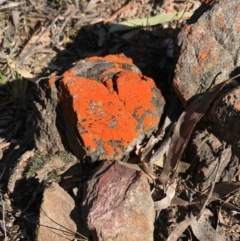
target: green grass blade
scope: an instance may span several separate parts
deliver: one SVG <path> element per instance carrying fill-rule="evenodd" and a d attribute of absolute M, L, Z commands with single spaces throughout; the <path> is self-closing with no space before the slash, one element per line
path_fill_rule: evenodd
<path fill-rule="evenodd" d="M 149 18 L 145 18 L 132 20 L 121 22 L 117 24 L 113 24 L 110 28 L 109 33 L 114 32 L 128 30 L 134 28 L 150 26 L 161 24 L 167 22 L 174 20 L 177 20 L 183 18 L 187 18 L 191 17 L 193 13 L 191 12 L 187 12 L 181 11 L 183 12 L 179 12 L 163 14 L 157 15 Z"/>

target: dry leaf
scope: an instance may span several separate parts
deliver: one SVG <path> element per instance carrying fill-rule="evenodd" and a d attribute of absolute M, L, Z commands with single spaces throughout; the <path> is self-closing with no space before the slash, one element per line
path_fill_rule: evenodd
<path fill-rule="evenodd" d="M 198 220 L 194 219 L 192 219 L 191 225 L 190 225 L 193 232 L 199 241 L 223 241 L 225 240 L 211 225 L 204 215 L 202 214 Z"/>
<path fill-rule="evenodd" d="M 8 64 L 9 67 L 20 75 L 25 78 L 34 78 L 34 75 L 30 73 L 31 72 L 25 69 L 21 66 L 15 61 L 8 56 L 6 56 L 6 57 Z"/>
<path fill-rule="evenodd" d="M 156 210 L 160 210 L 165 209 L 171 205 L 171 202 L 175 195 L 175 194 L 177 183 L 178 182 L 174 181 L 175 182 L 170 185 L 169 185 L 166 191 L 166 197 L 165 197 L 159 201 L 154 202 L 154 209 Z"/>
<path fill-rule="evenodd" d="M 177 241 L 180 236 L 187 228 L 192 222 L 192 220 L 193 219 L 187 218 L 180 223 L 178 223 L 177 227 L 172 232 L 167 239 L 167 241 Z"/>
<path fill-rule="evenodd" d="M 209 200 L 208 203 L 218 200 L 222 200 L 223 202 L 223 198 L 239 190 L 240 190 L 240 183 L 238 182 L 222 182 L 220 183 L 216 183 L 214 188 L 213 191 L 212 196 Z M 224 204 L 223 205 L 231 209 L 235 210 L 240 211 L 240 208 L 230 203 L 224 202 Z M 207 194 L 202 194 L 199 198 L 200 201 L 202 202 L 207 199 L 206 198 Z"/>

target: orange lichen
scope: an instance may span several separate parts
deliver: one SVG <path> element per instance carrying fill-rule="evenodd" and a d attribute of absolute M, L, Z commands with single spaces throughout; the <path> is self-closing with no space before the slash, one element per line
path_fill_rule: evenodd
<path fill-rule="evenodd" d="M 238 6 L 237 9 L 238 12 L 240 12 L 240 6 Z"/>
<path fill-rule="evenodd" d="M 191 25 L 187 25 L 183 28 L 187 31 L 185 32 L 189 32 L 191 29 Z"/>
<path fill-rule="evenodd" d="M 56 71 L 54 72 L 53 72 L 49 80 L 48 79 L 48 84 L 49 88 L 52 88 L 53 85 L 57 79 L 57 75 L 56 77 L 57 73 L 57 71 Z"/>
<path fill-rule="evenodd" d="M 224 19 L 222 18 L 220 18 L 218 22 L 219 24 L 223 24 L 224 23 Z"/>
<path fill-rule="evenodd" d="M 146 110 L 152 112 L 156 111 L 155 106 L 151 102 L 152 96 L 153 98 L 152 88 L 156 88 L 154 83 L 151 79 L 146 77 L 142 75 L 139 75 L 133 72 L 127 71 L 123 71 L 117 75 L 116 84 L 119 98 L 122 102 L 124 104 L 125 108 L 128 112 L 132 113 L 134 117 L 138 120 L 144 116 Z M 147 124 L 143 129 L 149 129 L 153 127 L 156 123 L 151 119 L 150 121 L 152 125 Z M 145 116 L 143 121 L 146 125 L 147 118 Z"/>
<path fill-rule="evenodd" d="M 238 23 L 238 21 L 237 17 L 234 17 L 234 23 Z"/>
<path fill-rule="evenodd" d="M 113 90 L 113 84 L 112 80 L 107 77 L 105 77 L 102 81 L 102 82 L 107 88 L 110 92 L 113 92 L 114 88 Z"/>
<path fill-rule="evenodd" d="M 158 116 L 154 117 L 149 117 L 151 116 L 146 115 L 144 119 L 144 125 L 146 129 L 150 129 L 159 122 L 159 118 Z"/>
<path fill-rule="evenodd" d="M 240 31 L 240 26 L 237 26 L 236 29 L 237 33 L 238 32 Z"/>
<path fill-rule="evenodd" d="M 197 66 L 195 66 L 193 70 L 193 73 L 196 73 L 200 71 L 200 68 Z"/>
<path fill-rule="evenodd" d="M 59 97 L 62 101 L 64 115 L 71 124 L 77 127 L 80 137 L 88 155 L 95 155 L 94 158 L 107 159 L 111 159 L 116 157 L 116 153 L 122 153 L 140 136 L 144 134 L 149 133 L 157 127 L 160 119 L 159 108 L 163 107 L 161 99 L 165 102 L 161 94 L 154 84 L 153 80 L 131 70 L 124 70 L 124 66 L 132 64 L 132 61 L 122 55 L 115 56 L 112 55 L 104 57 L 92 57 L 83 61 L 80 65 L 70 70 L 65 72 L 59 86 Z M 80 73 L 75 71 L 80 68 L 89 61 L 93 62 L 97 62 L 97 66 L 101 66 L 101 60 L 106 66 L 106 60 L 111 61 L 106 69 L 99 68 L 101 79 L 97 73 L 96 80 L 80 76 L 76 76 L 75 72 Z M 112 79 L 112 73 L 114 73 L 114 78 Z M 94 72 L 97 72 L 97 68 Z"/>
<path fill-rule="evenodd" d="M 108 55 L 104 57 L 100 57 L 96 56 L 87 58 L 86 60 L 91 61 L 107 60 L 111 62 L 122 63 L 126 64 L 133 65 L 133 61 L 129 58 L 128 58 L 124 55 L 122 54 L 118 54 L 120 55 Z"/>
<path fill-rule="evenodd" d="M 96 140 L 103 141 L 106 152 L 112 155 L 113 150 L 110 144 L 108 144 L 109 140 L 116 141 L 121 137 L 122 139 L 123 145 L 127 147 L 132 140 L 137 136 L 137 132 L 134 127 L 137 125 L 137 121 L 132 117 L 130 113 L 124 111 L 124 105 L 120 102 L 116 92 L 110 94 L 107 88 L 102 84 L 97 82 L 97 81 L 75 76 L 77 77 L 70 79 L 63 78 L 62 82 L 67 93 L 72 98 L 65 99 L 65 101 L 69 99 L 70 102 L 68 106 L 63 103 L 67 108 L 72 107 L 72 113 L 76 113 L 78 128 L 85 147 L 90 150 L 94 150 L 97 148 L 96 144 Z M 64 108 L 65 115 L 69 113 L 67 109 Z"/>
<path fill-rule="evenodd" d="M 234 110 L 240 111 L 240 102 L 237 102 L 234 107 L 236 109 Z"/>
<path fill-rule="evenodd" d="M 214 2 L 216 0 L 205 0 L 204 3 L 208 5 Z"/>
<path fill-rule="evenodd" d="M 208 53 L 209 52 L 203 52 L 199 54 L 199 59 L 203 60 L 204 59 L 207 57 Z"/>
<path fill-rule="evenodd" d="M 212 63 L 215 64 L 216 64 L 219 59 L 219 56 L 215 54 L 212 52 L 210 52 L 210 54 L 212 58 Z"/>

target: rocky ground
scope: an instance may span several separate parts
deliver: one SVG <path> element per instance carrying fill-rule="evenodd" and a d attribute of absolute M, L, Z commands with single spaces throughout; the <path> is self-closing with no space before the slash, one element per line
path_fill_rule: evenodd
<path fill-rule="evenodd" d="M 234 77 L 239 73 L 240 1 L 168 1 L 94 1 L 19 1 L 1 0 L 0 5 L 1 14 L 0 91 L 0 224 L 0 240 L 165 240 L 169 241 L 178 240 L 239 240 L 240 227 L 239 222 L 240 207 L 239 182 L 239 151 L 240 135 L 238 125 L 240 116 L 239 79 Z"/>

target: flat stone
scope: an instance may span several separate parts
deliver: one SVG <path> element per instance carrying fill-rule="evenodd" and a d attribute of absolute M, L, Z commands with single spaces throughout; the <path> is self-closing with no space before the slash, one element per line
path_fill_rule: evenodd
<path fill-rule="evenodd" d="M 152 134 L 157 128 L 165 106 L 165 101 L 160 91 L 155 85 L 153 80 L 141 74 L 140 70 L 132 63 L 132 60 L 122 55 L 109 55 L 105 57 L 92 57 L 78 62 L 76 66 L 64 73 L 59 86 L 59 97 L 61 101 L 65 120 L 72 126 L 76 127 L 78 135 L 87 155 L 91 157 L 93 161 L 100 159 L 111 160 L 119 160 L 125 155 L 132 151 L 136 144 L 141 142 L 143 138 Z"/>
<path fill-rule="evenodd" d="M 179 54 L 179 58 L 176 66 L 173 84 L 174 89 L 181 100 L 184 104 L 192 97 L 197 94 L 201 93 L 213 86 L 232 76 L 240 64 L 239 46 L 240 38 L 240 2 L 237 0 L 230 1 L 226 0 L 222 0 L 207 7 L 208 10 L 199 17 L 196 16 L 197 21 L 194 23 L 190 23 L 184 26 L 181 32 L 179 33 L 177 42 Z M 198 11 L 194 14 L 197 15 Z"/>
<path fill-rule="evenodd" d="M 111 162 L 105 161 L 94 175 L 87 183 L 85 190 L 85 195 L 82 207 L 83 213 L 85 217 L 89 228 L 92 232 L 94 240 L 111 241 L 109 240 L 122 241 L 126 241 L 153 240 L 154 221 L 155 217 L 154 204 L 151 195 L 149 183 L 144 173 L 128 167 L 115 161 Z"/>
<path fill-rule="evenodd" d="M 77 230 L 77 225 L 72 218 L 74 212 L 76 212 L 75 205 L 74 201 L 67 192 L 66 192 L 56 183 L 52 183 L 49 188 L 44 191 L 43 198 L 40 211 L 39 224 L 36 240 L 39 241 L 43 241 L 50 240 L 59 241 L 74 240 Z M 79 216 L 80 219 L 80 213 Z"/>

